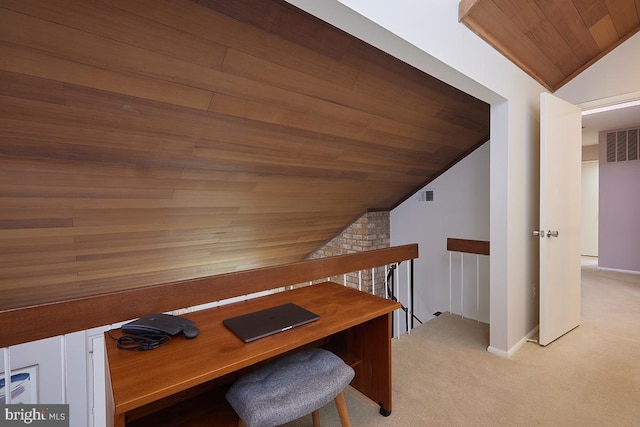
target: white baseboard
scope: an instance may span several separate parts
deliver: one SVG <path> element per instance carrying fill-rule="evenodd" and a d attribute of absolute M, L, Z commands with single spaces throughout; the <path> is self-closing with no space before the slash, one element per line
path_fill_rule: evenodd
<path fill-rule="evenodd" d="M 615 272 L 622 273 L 631 274 L 640 275 L 640 271 L 630 270 L 617 269 L 613 268 L 603 267 L 598 266 L 597 269 L 599 270 Z"/>
<path fill-rule="evenodd" d="M 537 335 L 539 327 L 538 324 L 536 327 L 507 351 L 491 346 L 487 347 L 487 351 L 498 356 L 505 358 L 509 358 L 512 356 L 522 347 L 533 337 Z"/>
<path fill-rule="evenodd" d="M 489 346 L 487 349 L 488 352 L 501 357 L 505 358 L 509 358 L 509 354 L 508 352 L 497 348 L 492 346 Z"/>

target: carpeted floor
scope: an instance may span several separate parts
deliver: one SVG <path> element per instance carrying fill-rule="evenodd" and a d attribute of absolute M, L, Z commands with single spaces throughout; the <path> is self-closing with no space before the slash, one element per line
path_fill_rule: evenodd
<path fill-rule="evenodd" d="M 388 417 L 380 416 L 376 405 L 349 387 L 346 394 L 352 426 L 640 426 L 640 275 L 598 271 L 595 265 L 584 265 L 582 276 L 582 325 L 546 347 L 529 342 L 509 360 L 487 353 L 489 329 L 487 325 L 446 313 L 393 342 L 393 413 Z M 323 427 L 339 426 L 335 405 L 330 404 L 320 411 Z M 286 425 L 292 427 L 311 426 L 311 415 Z"/>

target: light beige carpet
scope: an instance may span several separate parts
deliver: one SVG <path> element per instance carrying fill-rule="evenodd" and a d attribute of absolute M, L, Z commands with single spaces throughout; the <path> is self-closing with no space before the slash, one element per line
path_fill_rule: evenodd
<path fill-rule="evenodd" d="M 529 342 L 509 360 L 487 353 L 489 327 L 446 313 L 393 342 L 393 413 L 388 417 L 380 416 L 376 405 L 351 388 L 346 393 L 352 426 L 640 426 L 640 275 L 598 271 L 594 265 L 583 266 L 582 293 L 582 325 L 546 347 Z M 321 410 L 322 426 L 327 427 L 340 425 L 334 405 L 330 404 Z M 312 420 L 310 416 L 287 424 L 291 427 L 310 426 Z"/>

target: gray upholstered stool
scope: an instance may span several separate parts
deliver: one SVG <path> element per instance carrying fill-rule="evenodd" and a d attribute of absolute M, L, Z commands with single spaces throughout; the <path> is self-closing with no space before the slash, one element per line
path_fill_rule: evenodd
<path fill-rule="evenodd" d="M 354 371 L 337 356 L 326 350 L 314 348 L 284 356 L 240 378 L 231 386 L 226 395 L 228 401 L 240 417 L 239 426 L 258 427 L 271 427 L 283 424 L 311 413 L 313 414 L 314 427 L 319 426 L 319 409 L 335 399 L 342 426 L 349 427 L 350 423 L 343 392 L 355 375 Z"/>

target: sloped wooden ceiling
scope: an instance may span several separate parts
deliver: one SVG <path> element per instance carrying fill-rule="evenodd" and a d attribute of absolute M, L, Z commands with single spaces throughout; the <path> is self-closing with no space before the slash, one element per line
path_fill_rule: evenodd
<path fill-rule="evenodd" d="M 391 207 L 489 138 L 489 106 L 284 3 L 270 0 L 252 1 L 124 0 L 97 1 L 2 0 L 0 10 L 0 310 L 9 308 L 300 260 L 368 209 Z"/>
<path fill-rule="evenodd" d="M 640 0 L 462 0 L 459 5 L 460 20 L 509 59 L 552 92 L 558 89 L 631 36 L 640 29 Z"/>

